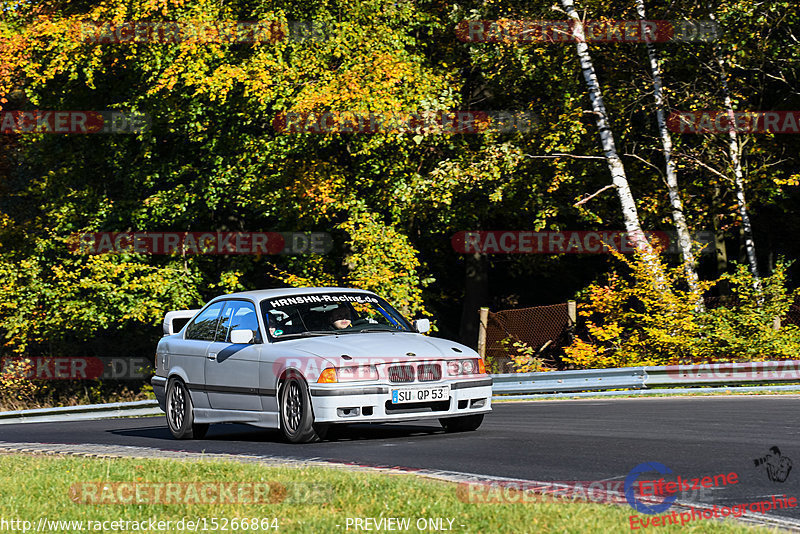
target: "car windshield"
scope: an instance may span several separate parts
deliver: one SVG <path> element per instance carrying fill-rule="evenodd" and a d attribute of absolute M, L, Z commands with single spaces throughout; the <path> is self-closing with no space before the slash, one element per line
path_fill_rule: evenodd
<path fill-rule="evenodd" d="M 399 312 L 382 299 L 373 295 L 358 293 L 319 293 L 315 294 L 282 297 L 262 300 L 261 307 L 270 338 L 276 340 L 319 335 L 352 334 L 371 332 L 413 332 L 412 327 Z"/>

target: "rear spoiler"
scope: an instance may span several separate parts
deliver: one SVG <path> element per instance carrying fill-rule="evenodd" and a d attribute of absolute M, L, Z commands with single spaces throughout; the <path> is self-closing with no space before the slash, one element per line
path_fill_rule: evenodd
<path fill-rule="evenodd" d="M 167 312 L 164 318 L 163 325 L 163 336 L 171 335 L 181 330 L 184 324 L 194 317 L 196 313 L 200 311 L 199 309 L 195 309 L 191 310 L 180 310 Z M 175 328 L 175 320 L 186 319 L 181 323 L 179 328 Z"/>

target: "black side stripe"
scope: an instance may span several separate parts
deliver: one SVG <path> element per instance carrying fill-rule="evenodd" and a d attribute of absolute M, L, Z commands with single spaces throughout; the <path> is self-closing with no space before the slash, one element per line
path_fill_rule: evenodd
<path fill-rule="evenodd" d="M 186 384 L 190 391 L 195 391 L 211 393 L 228 393 L 244 395 L 271 396 L 276 396 L 276 390 L 272 389 L 252 388 L 232 386 L 214 386 L 199 384 Z"/>
<path fill-rule="evenodd" d="M 277 392 L 273 389 L 251 388 L 235 386 L 217 386 L 198 384 L 187 384 L 188 390 L 193 391 L 212 393 L 227 393 L 243 395 L 275 396 Z M 332 396 L 385 394 L 389 393 L 389 388 L 384 386 L 378 387 L 351 388 L 345 389 L 311 389 L 311 395 L 319 397 Z M 457 382 L 450 385 L 451 390 L 490 386 L 492 385 L 492 378 L 482 380 L 469 382 Z M 399 387 L 407 387 L 413 385 L 409 383 Z M 420 383 L 414 383 L 413 386 L 420 386 Z"/>

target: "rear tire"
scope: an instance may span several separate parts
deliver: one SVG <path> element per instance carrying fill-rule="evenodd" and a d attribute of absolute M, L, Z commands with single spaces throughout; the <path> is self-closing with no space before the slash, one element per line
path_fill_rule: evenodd
<path fill-rule="evenodd" d="M 440 418 L 439 422 L 447 433 L 455 432 L 474 431 L 481 425 L 485 414 L 475 414 L 477 415 L 472 415 L 447 418 Z"/>
<path fill-rule="evenodd" d="M 173 436 L 177 439 L 202 439 L 206 434 L 210 424 L 200 424 L 194 423 L 193 405 L 188 390 L 182 381 L 176 378 L 171 378 L 168 383 L 166 397 L 166 417 L 169 429 Z"/>
<path fill-rule="evenodd" d="M 297 377 L 288 377 L 280 389 L 279 401 L 280 411 L 280 426 L 286 440 L 292 443 L 309 443 L 319 441 L 323 439 L 328 429 L 328 425 L 314 424 L 314 419 L 309 392 L 305 381 Z"/>

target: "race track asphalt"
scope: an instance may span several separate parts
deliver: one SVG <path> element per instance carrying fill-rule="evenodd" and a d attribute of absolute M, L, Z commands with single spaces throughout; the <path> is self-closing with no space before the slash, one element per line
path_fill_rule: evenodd
<path fill-rule="evenodd" d="M 545 401 L 517 403 L 497 403 L 478 431 L 458 434 L 445 434 L 436 422 L 374 425 L 354 425 L 338 429 L 329 440 L 316 444 L 293 445 L 282 442 L 278 432 L 231 424 L 213 425 L 206 439 L 195 441 L 175 441 L 169 433 L 163 417 L 52 423 L 31 423 L 0 426 L 0 442 L 112 444 L 198 452 L 277 456 L 295 459 L 319 459 L 346 463 L 453 471 L 540 481 L 578 481 L 623 480 L 634 467 L 643 462 L 658 462 L 672 469 L 673 477 L 696 478 L 736 472 L 738 483 L 682 495 L 678 498 L 723 506 L 769 500 L 774 495 L 800 498 L 800 396 L 765 396 L 649 398 Z M 770 447 L 779 447 L 781 454 L 796 463 L 785 482 L 770 481 L 764 465 L 756 467 L 754 461 L 770 453 Z M 800 519 L 800 506 L 769 512 L 772 516 Z"/>

